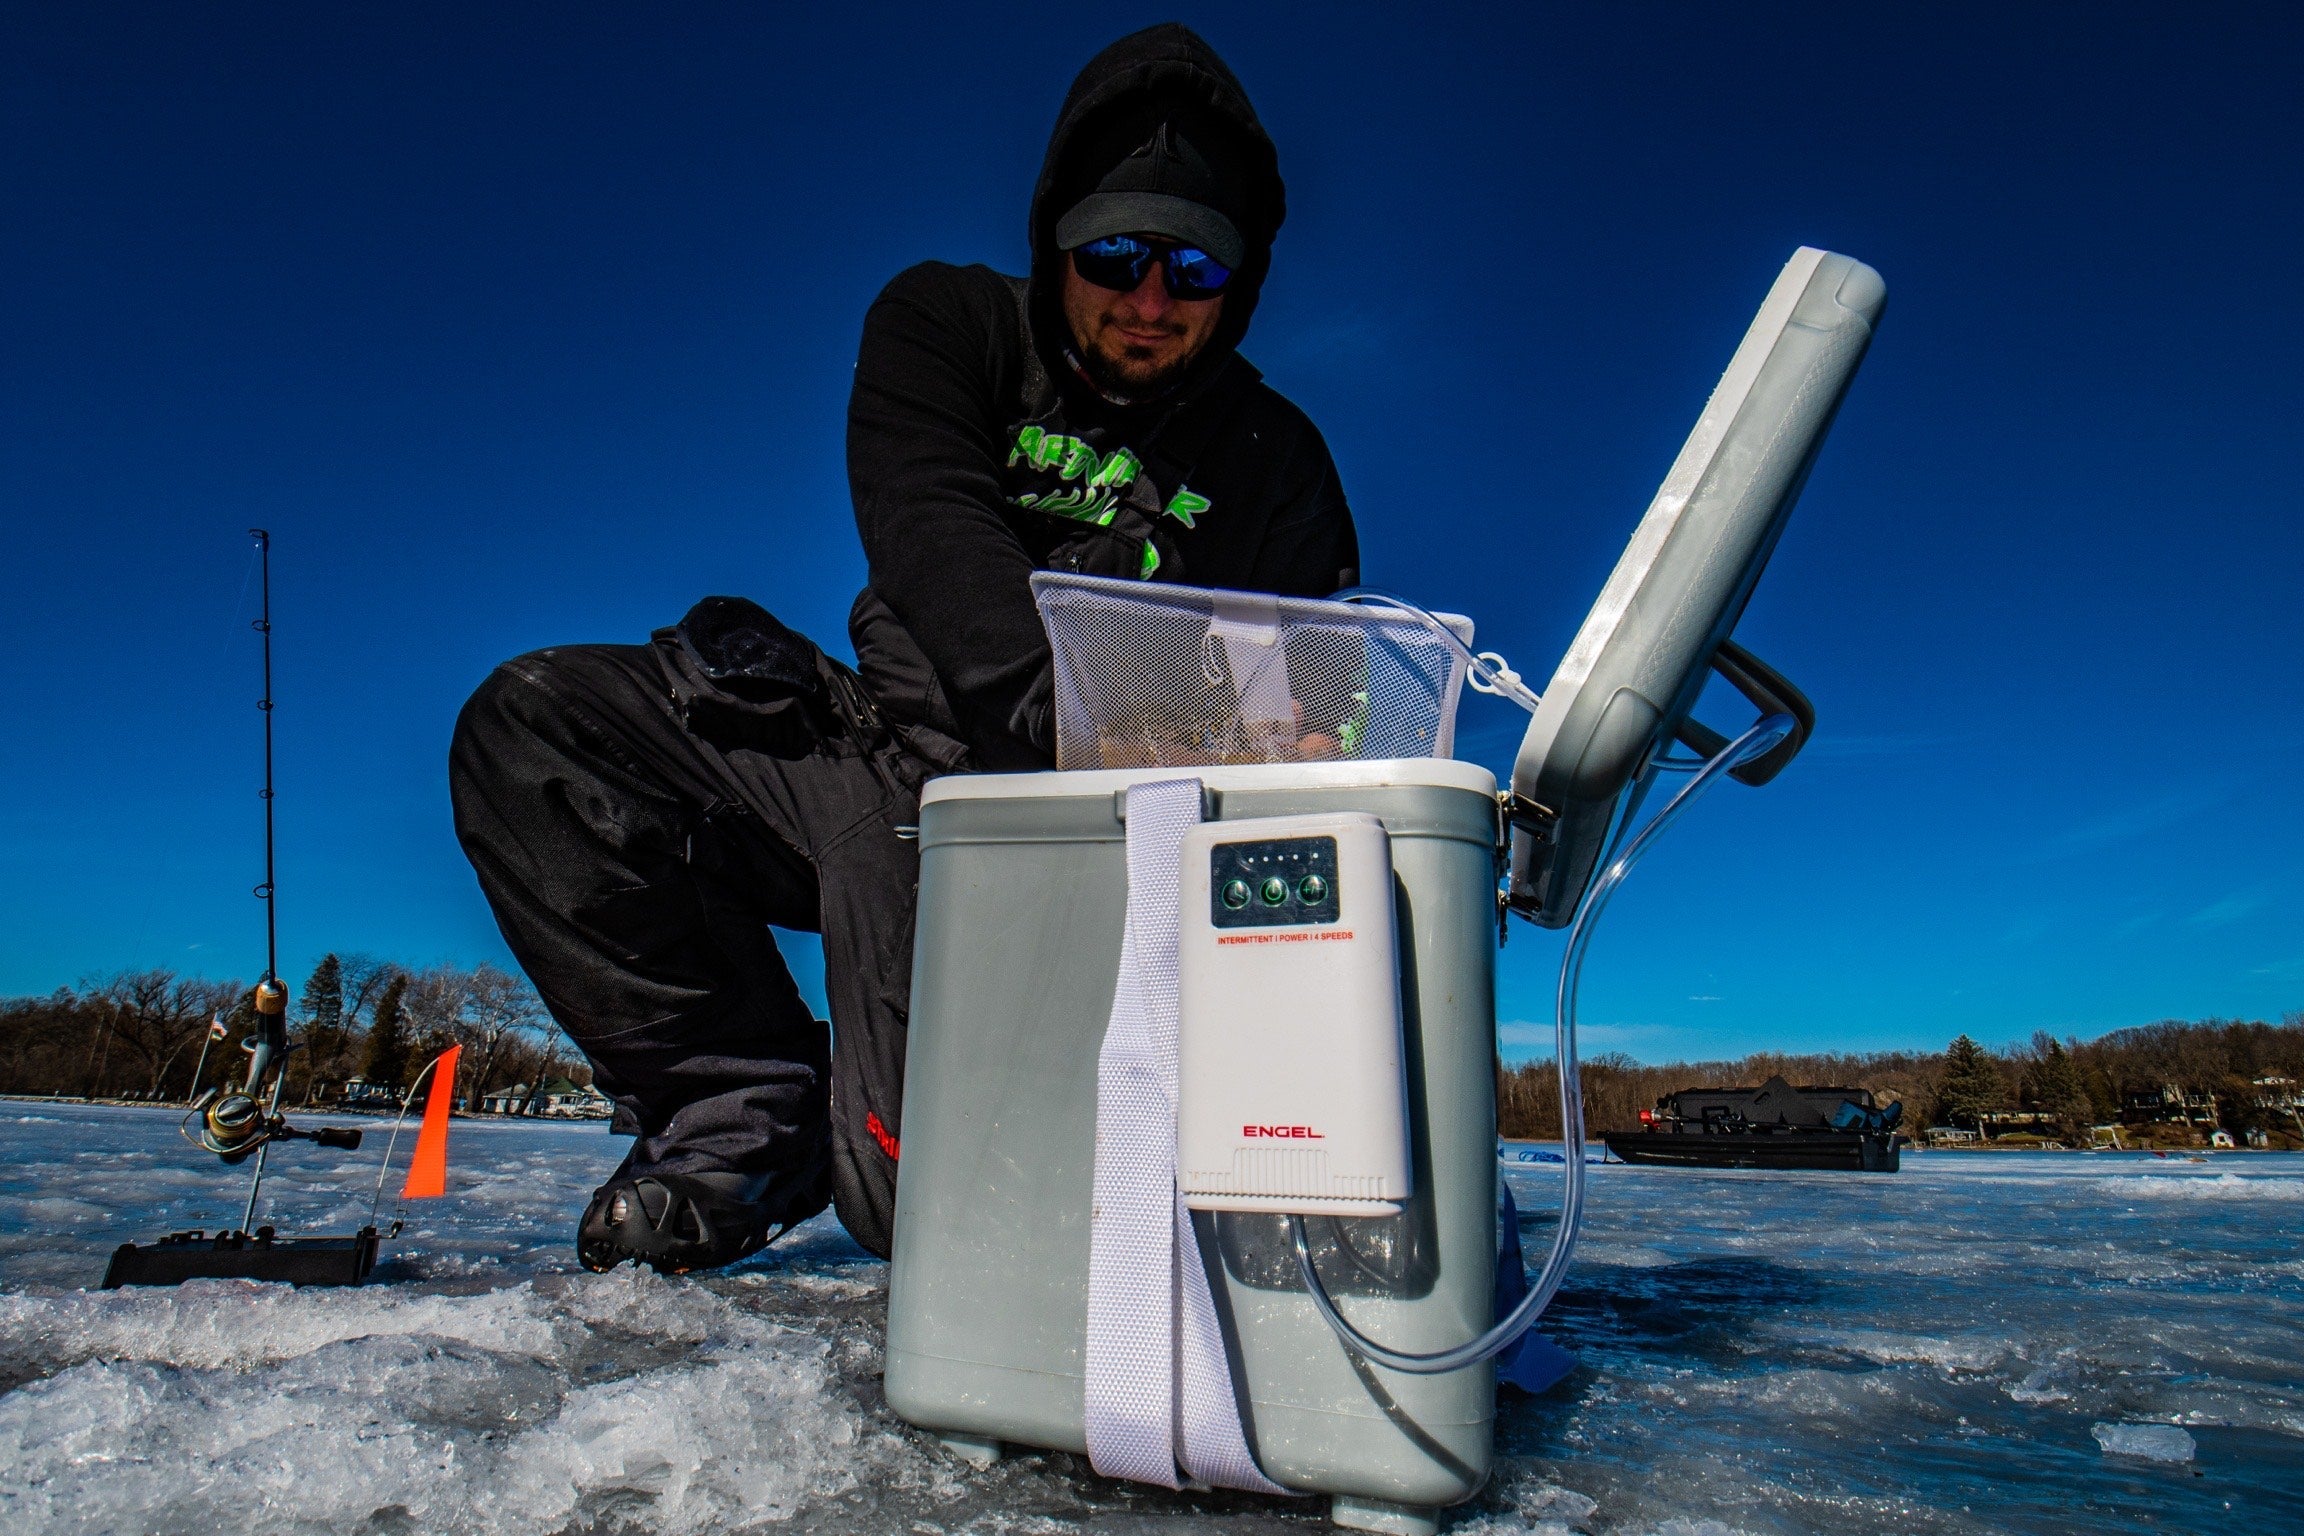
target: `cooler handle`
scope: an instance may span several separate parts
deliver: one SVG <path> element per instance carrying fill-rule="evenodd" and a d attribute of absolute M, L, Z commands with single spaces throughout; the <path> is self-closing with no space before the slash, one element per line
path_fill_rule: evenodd
<path fill-rule="evenodd" d="M 1731 776 L 1749 786 L 1765 785 L 1793 760 L 1813 731 L 1815 720 L 1813 704 L 1788 679 L 1732 639 L 1722 639 L 1709 664 L 1763 715 L 1779 713 L 1790 716 L 1794 727 L 1779 745 L 1729 770 Z M 1730 743 L 1728 738 L 1690 717 L 1682 719 L 1675 731 L 1676 740 L 1704 758 L 1714 757 Z"/>

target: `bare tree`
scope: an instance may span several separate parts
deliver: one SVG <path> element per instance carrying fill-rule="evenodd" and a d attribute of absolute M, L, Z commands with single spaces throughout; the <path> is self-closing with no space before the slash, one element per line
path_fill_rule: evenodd
<path fill-rule="evenodd" d="M 99 1013 L 104 1038 L 90 1081 L 91 1098 L 100 1090 L 115 1052 L 141 1079 L 138 1089 L 158 1098 L 166 1080 L 177 1064 L 196 1052 L 214 1013 L 230 1008 L 246 989 L 236 981 L 213 982 L 158 969 L 121 973 L 92 987 L 88 1001 Z"/>
<path fill-rule="evenodd" d="M 472 974 L 447 966 L 437 966 L 409 974 L 408 985 L 401 1004 L 403 1022 L 416 1057 L 426 1061 L 462 1038 L 465 1016 L 471 994 Z"/>
<path fill-rule="evenodd" d="M 538 996 L 526 980 L 484 963 L 468 974 L 458 1039 L 475 1060 L 469 1078 L 471 1099 L 476 1102 L 491 1088 L 495 1073 L 511 1054 L 514 1046 L 541 1036 L 547 1015 Z"/>
<path fill-rule="evenodd" d="M 76 1082 L 86 1089 L 88 1065 L 96 1059 L 97 1031 L 81 998 L 67 989 L 60 989 L 46 997 L 14 999 L 0 1004 L 0 1092 L 20 1094 L 62 1093 Z"/>
<path fill-rule="evenodd" d="M 372 1017 L 374 1008 L 394 978 L 404 973 L 402 967 L 367 954 L 352 953 L 341 956 L 339 968 L 342 1008 L 341 1023 L 348 1030 L 357 1031 L 365 1028 Z"/>

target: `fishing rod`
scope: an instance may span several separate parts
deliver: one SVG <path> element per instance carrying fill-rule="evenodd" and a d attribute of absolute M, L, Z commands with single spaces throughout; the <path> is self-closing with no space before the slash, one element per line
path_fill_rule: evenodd
<path fill-rule="evenodd" d="M 278 973 L 273 665 L 269 569 L 270 533 L 252 528 L 260 572 L 260 608 L 252 627 L 261 637 L 263 690 L 257 706 L 263 718 L 264 871 L 252 893 L 264 903 L 266 956 L 263 974 L 243 1005 L 254 1026 L 242 1042 L 248 1065 L 237 1083 L 198 1091 L 208 1049 L 194 1075 L 195 1096 L 179 1127 L 184 1137 L 230 1166 L 254 1160 L 239 1227 L 211 1234 L 200 1231 L 172 1233 L 150 1244 L 124 1243 L 115 1251 L 102 1285 L 174 1285 L 191 1278 L 230 1277 L 312 1284 L 359 1284 L 373 1269 L 380 1240 L 402 1230 L 397 1220 L 388 1234 L 377 1231 L 373 1208 L 369 1224 L 347 1236 L 283 1236 L 255 1223 L 270 1145 L 279 1140 L 306 1140 L 331 1149 L 356 1150 L 363 1140 L 359 1128 L 332 1126 L 305 1129 L 291 1124 L 280 1108 L 290 1056 L 304 1045 L 287 1034 L 288 989 Z M 227 1032 L 228 1021 L 220 1014 L 211 1025 L 210 1044 Z"/>
<path fill-rule="evenodd" d="M 231 1165 L 256 1158 L 241 1230 L 251 1232 L 269 1145 L 278 1139 L 310 1139 L 324 1146 L 348 1150 L 359 1147 L 361 1131 L 330 1126 L 306 1132 L 289 1124 L 278 1110 L 292 1046 L 285 1030 L 288 990 L 278 976 L 272 627 L 269 599 L 269 531 L 251 528 L 260 560 L 260 612 L 251 627 L 261 636 L 263 692 L 256 705 L 263 718 L 263 784 L 259 794 L 264 810 L 264 874 L 252 893 L 264 903 L 267 964 L 250 1000 L 255 1029 L 243 1046 L 250 1058 L 241 1085 L 213 1091 L 194 1101 L 201 1124 L 196 1142 Z"/>

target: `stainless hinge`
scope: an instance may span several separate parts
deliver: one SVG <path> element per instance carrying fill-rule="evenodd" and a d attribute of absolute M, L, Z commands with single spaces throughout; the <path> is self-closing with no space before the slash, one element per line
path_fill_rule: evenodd
<path fill-rule="evenodd" d="M 1497 792 L 1500 820 L 1504 829 L 1519 828 L 1548 839 L 1558 819 L 1558 812 L 1511 790 Z"/>

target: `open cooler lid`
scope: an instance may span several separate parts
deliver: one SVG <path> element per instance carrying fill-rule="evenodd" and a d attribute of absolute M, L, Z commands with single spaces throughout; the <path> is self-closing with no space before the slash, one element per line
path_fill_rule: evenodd
<path fill-rule="evenodd" d="M 1758 705 L 1794 714 L 1800 729 L 1770 753 L 1737 771 L 1748 782 L 1765 782 L 1799 749 L 1812 717 L 1799 693 L 1729 639 L 1773 549 L 1884 307 L 1886 286 L 1875 270 L 1851 258 L 1803 246 L 1781 272 L 1626 549 L 1541 698 L 1515 762 L 1511 904 L 1544 926 L 1565 926 L 1592 877 L 1621 802 L 1665 741 L 1676 737 L 1709 751 L 1725 742 L 1686 718 L 1711 668 L 1716 668 Z"/>

